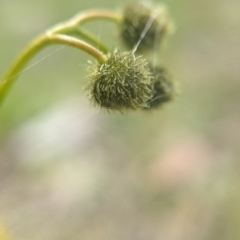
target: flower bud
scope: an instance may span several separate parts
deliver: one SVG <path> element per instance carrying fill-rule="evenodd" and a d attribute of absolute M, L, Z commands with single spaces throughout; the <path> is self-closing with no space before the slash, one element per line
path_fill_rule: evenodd
<path fill-rule="evenodd" d="M 150 64 L 150 70 L 153 76 L 153 83 L 152 98 L 147 102 L 149 106 L 148 108 L 143 108 L 146 109 L 154 109 L 160 107 L 165 103 L 173 99 L 176 94 L 175 87 L 173 83 L 170 79 L 170 77 L 168 71 L 164 68 L 160 66 L 151 66 Z"/>
<path fill-rule="evenodd" d="M 134 49 L 136 46 L 136 50 L 140 51 L 149 50 L 153 50 L 156 46 L 158 47 L 166 35 L 169 33 L 170 25 L 164 6 L 153 6 L 144 2 L 138 2 L 136 1 L 126 6 L 123 12 L 123 19 L 120 25 L 120 36 L 122 40 L 129 49 Z"/>
<path fill-rule="evenodd" d="M 140 57 L 136 57 L 131 53 L 123 53 L 116 51 L 110 54 L 107 59 L 106 62 L 99 64 L 92 69 L 89 75 L 90 81 L 87 87 L 88 91 L 89 90 L 91 102 L 96 106 L 99 106 L 106 109 L 117 110 L 121 111 L 129 109 L 138 109 L 143 108 L 148 106 L 147 101 L 152 98 L 152 76 L 148 66 L 148 62 L 144 58 Z"/>

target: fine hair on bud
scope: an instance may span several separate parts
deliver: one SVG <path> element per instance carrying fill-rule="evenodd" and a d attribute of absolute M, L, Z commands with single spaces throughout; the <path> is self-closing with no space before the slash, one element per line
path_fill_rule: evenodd
<path fill-rule="evenodd" d="M 123 17 L 122 21 L 119 26 L 120 37 L 124 43 L 129 49 L 133 49 L 139 43 L 136 50 L 140 52 L 142 51 L 151 50 L 156 47 L 159 47 L 161 42 L 170 31 L 171 27 L 171 24 L 167 17 L 167 13 L 164 7 L 159 5 L 154 6 L 148 2 L 136 1 L 129 4 L 124 8 L 123 13 Z"/>
<path fill-rule="evenodd" d="M 153 86 L 152 97 L 148 102 L 148 104 L 149 108 L 143 108 L 147 110 L 150 109 L 155 109 L 161 107 L 164 103 L 168 102 L 174 98 L 176 94 L 175 85 L 171 80 L 171 76 L 170 75 L 166 69 L 160 66 L 156 66 L 150 65 L 150 70 L 153 76 Z"/>
<path fill-rule="evenodd" d="M 152 98 L 152 76 L 147 61 L 141 56 L 136 57 L 130 52 L 121 53 L 120 51 L 112 51 L 105 62 L 97 65 L 92 69 L 89 75 L 90 81 L 86 89 L 89 91 L 90 99 L 94 106 L 98 106 L 106 109 L 123 111 L 129 109 L 141 109 L 148 106 L 147 102 Z"/>

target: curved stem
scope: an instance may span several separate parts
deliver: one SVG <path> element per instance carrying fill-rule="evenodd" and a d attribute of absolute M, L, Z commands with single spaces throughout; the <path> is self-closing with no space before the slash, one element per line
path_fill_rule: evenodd
<path fill-rule="evenodd" d="M 68 45 L 79 49 L 82 50 L 91 55 L 98 60 L 99 63 L 106 61 L 106 57 L 98 50 L 92 46 L 85 42 L 75 38 L 69 36 L 63 35 L 49 35 L 43 34 L 37 38 L 21 53 L 5 76 L 3 82 L 0 83 L 0 104 L 2 103 L 6 95 L 15 81 L 18 76 L 20 75 L 21 71 L 23 68 L 32 57 L 39 51 L 43 48 L 51 44 L 55 44 L 55 43 Z"/>
<path fill-rule="evenodd" d="M 74 28 L 78 27 L 82 24 L 86 22 L 91 20 L 102 19 L 108 20 L 119 23 L 121 21 L 122 17 L 121 15 L 109 10 L 102 10 L 98 9 L 100 10 L 91 10 L 79 13 L 71 19 L 65 22 L 59 24 L 47 31 L 48 34 L 59 33 L 68 33 L 69 31 L 71 32 Z"/>
<path fill-rule="evenodd" d="M 73 37 L 61 34 L 57 34 L 55 35 L 48 35 L 47 38 L 50 44 L 51 43 L 55 43 L 64 44 L 80 49 L 94 57 L 99 63 L 103 63 L 107 60 L 104 54 L 97 49 L 84 41 L 77 39 Z"/>
<path fill-rule="evenodd" d="M 102 42 L 98 39 L 92 34 L 84 29 L 80 28 L 75 28 L 71 33 L 75 35 L 77 35 L 88 41 L 90 43 L 96 47 L 104 53 L 107 54 L 109 51 L 108 47 Z"/>
<path fill-rule="evenodd" d="M 118 23 L 121 21 L 122 17 L 121 15 L 115 12 L 108 10 L 102 10 L 98 9 L 100 10 L 91 10 L 79 13 L 76 16 L 69 20 L 65 22 L 59 24 L 48 30 L 47 33 L 48 35 L 61 33 L 62 34 L 74 34 L 79 35 L 90 42 L 91 43 L 105 53 L 109 52 L 108 48 L 98 39 L 93 35 L 86 31 L 82 29 L 79 29 L 80 25 L 91 20 L 95 20 L 100 19 L 109 20 Z"/>
<path fill-rule="evenodd" d="M 118 23 L 121 21 L 122 17 L 121 15 L 115 12 L 109 10 L 105 10 L 98 9 L 94 10 L 91 10 L 83 12 L 79 14 L 78 14 L 69 21 L 71 22 L 75 25 L 83 24 L 85 22 L 90 21 L 88 20 L 103 19 L 110 20 Z"/>
<path fill-rule="evenodd" d="M 122 17 L 118 14 L 112 11 L 102 10 L 91 10 L 79 14 L 74 17 L 68 21 L 63 23 L 59 24 L 48 31 L 44 34 L 35 39 L 19 56 L 4 78 L 3 82 L 0 83 L 0 104 L 1 104 L 12 85 L 13 84 L 23 68 L 32 57 L 39 51 L 43 48 L 53 43 L 64 44 L 78 48 L 86 52 L 91 55 L 95 58 L 101 63 L 106 61 L 106 57 L 99 50 L 87 43 L 78 39 L 68 36 L 63 34 L 73 33 L 81 36 L 96 46 L 98 46 L 104 53 L 108 52 L 108 48 L 93 36 L 87 32 L 79 29 L 78 28 L 80 25 L 88 21 L 98 19 L 104 19 L 113 21 L 117 23 L 121 21 Z"/>
<path fill-rule="evenodd" d="M 3 79 L 3 82 L 0 83 L 0 103 L 2 103 L 2 102 L 10 88 L 20 74 L 20 72 L 33 55 L 39 51 L 39 50 L 47 45 L 47 39 L 45 35 L 42 35 L 34 40 L 19 56 L 15 61 Z"/>

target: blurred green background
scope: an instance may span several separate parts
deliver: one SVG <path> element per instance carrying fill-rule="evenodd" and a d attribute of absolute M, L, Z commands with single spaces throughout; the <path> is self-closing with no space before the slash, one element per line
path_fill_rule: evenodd
<path fill-rule="evenodd" d="M 236 240 L 240 239 L 240 84 L 240 0 L 184 0 L 180 1 L 164 0 L 176 27 L 176 33 L 167 40 L 165 45 L 157 55 L 159 62 L 168 68 L 179 85 L 181 92 L 175 101 L 166 105 L 163 109 L 150 113 L 139 112 L 124 114 L 102 112 L 91 107 L 83 89 L 87 81 L 86 75 L 90 56 L 68 47 L 54 46 L 46 49 L 34 58 L 30 64 L 38 63 L 23 72 L 0 110 L 0 219 L 10 239 L 23 240 L 97 239 L 132 240 Z M 0 17 L 0 75 L 3 76 L 17 55 L 28 42 L 36 36 L 55 24 L 68 19 L 80 11 L 93 8 L 109 8 L 119 10 L 129 1 L 92 0 L 84 1 L 30 0 L 1 0 Z M 117 29 L 114 24 L 103 21 L 96 21 L 85 25 L 112 48 L 122 45 L 117 41 Z"/>

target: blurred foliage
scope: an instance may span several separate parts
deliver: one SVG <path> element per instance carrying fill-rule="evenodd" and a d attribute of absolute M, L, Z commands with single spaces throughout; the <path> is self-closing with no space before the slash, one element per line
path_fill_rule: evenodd
<path fill-rule="evenodd" d="M 86 85 L 87 61 L 92 58 L 71 48 L 57 46 L 46 49 L 31 62 L 40 62 L 23 72 L 0 111 L 0 211 L 14 239 L 49 240 L 58 239 L 102 239 L 201 240 L 238 240 L 240 236 L 240 183 L 239 179 L 240 137 L 240 73 L 239 68 L 240 56 L 239 52 L 240 32 L 240 2 L 236 0 L 185 0 L 181 1 L 167 0 L 164 1 L 176 26 L 176 31 L 157 55 L 159 62 L 166 66 L 179 84 L 181 92 L 176 100 L 157 112 L 151 113 L 108 114 L 92 108 L 85 99 L 86 95 L 82 88 Z M 122 5 L 129 1 L 92 0 L 86 1 L 28 0 L 10 1 L 2 0 L 0 11 L 0 64 L 0 75 L 3 75 L 19 52 L 31 39 L 51 26 L 72 16 L 78 11 L 93 8 L 106 8 L 121 9 Z M 100 21 L 85 25 L 112 47 L 121 46 L 117 41 L 117 30 L 113 24 Z"/>
<path fill-rule="evenodd" d="M 5 230 L 2 224 L 0 222 L 0 240 L 7 240 L 10 238 L 8 238 Z"/>

